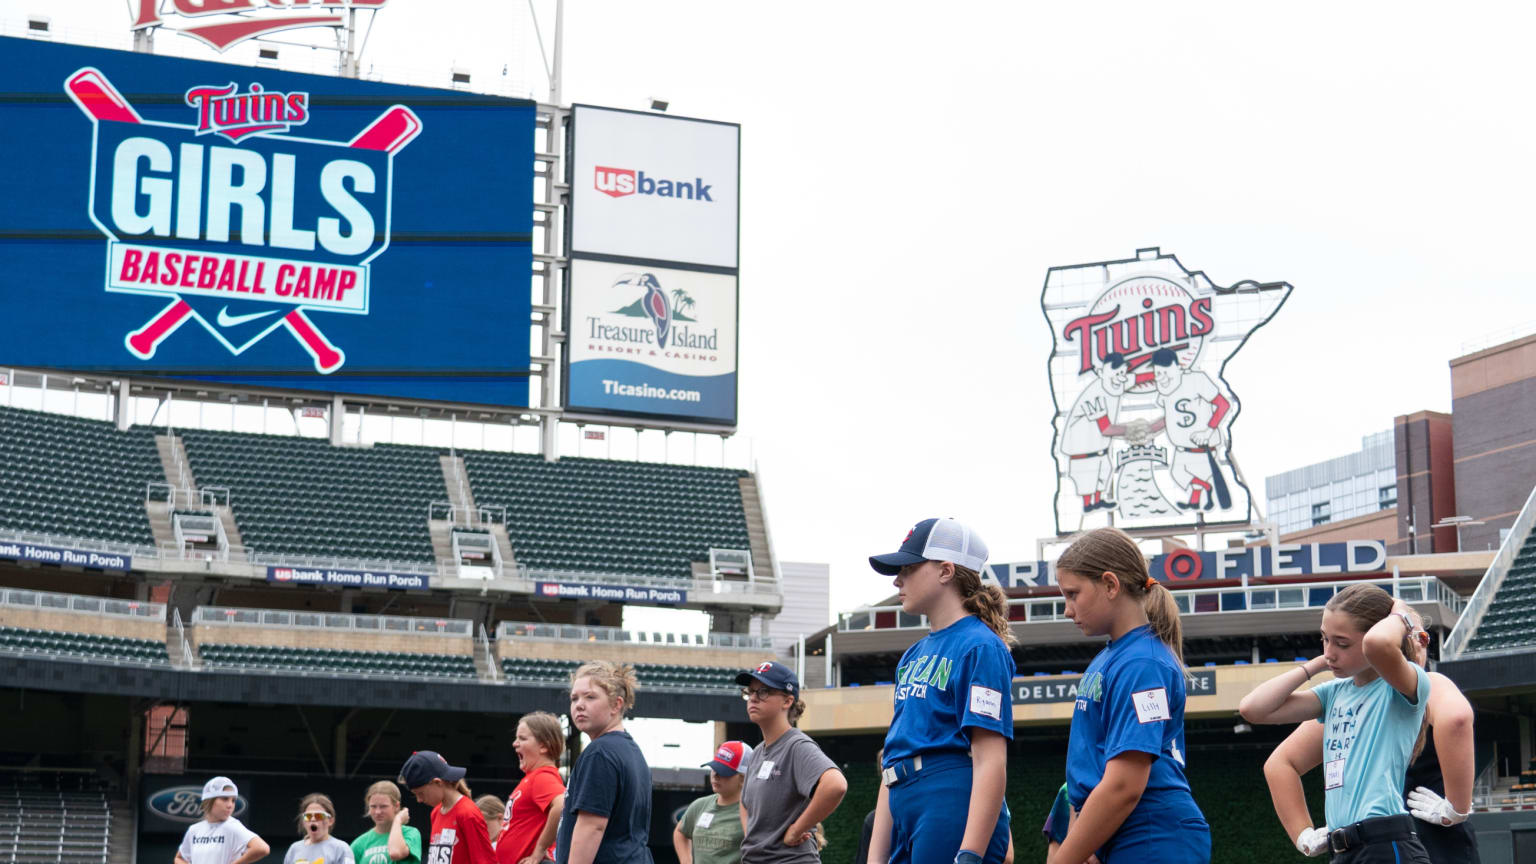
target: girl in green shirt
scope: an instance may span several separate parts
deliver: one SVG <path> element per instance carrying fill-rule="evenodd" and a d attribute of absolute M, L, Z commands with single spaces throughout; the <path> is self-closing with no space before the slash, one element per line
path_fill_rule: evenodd
<path fill-rule="evenodd" d="M 409 864 L 421 864 L 421 837 L 418 829 L 408 825 L 409 811 L 403 807 L 398 786 L 392 781 L 382 780 L 371 784 L 365 795 L 366 815 L 374 822 L 374 828 L 358 837 L 352 842 L 351 847 L 356 864 L 395 864 L 400 861 Z"/>

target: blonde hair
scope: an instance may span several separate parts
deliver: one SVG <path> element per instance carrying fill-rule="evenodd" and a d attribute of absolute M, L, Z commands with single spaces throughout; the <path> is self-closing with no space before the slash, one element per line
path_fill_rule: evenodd
<path fill-rule="evenodd" d="M 1011 629 L 1008 614 L 1008 597 L 998 585 L 982 582 L 979 572 L 955 564 L 953 584 L 958 588 L 966 612 L 977 617 L 998 635 L 1009 646 L 1017 644 L 1017 639 Z"/>
<path fill-rule="evenodd" d="M 296 821 L 301 836 L 306 833 L 304 827 L 305 823 L 304 814 L 311 805 L 318 805 L 324 810 L 334 823 L 336 816 L 336 810 L 330 798 L 322 793 L 309 793 L 300 802 L 298 815 Z"/>
<path fill-rule="evenodd" d="M 620 664 L 607 661 L 593 661 L 581 665 L 571 675 L 571 684 L 582 678 L 590 678 L 594 686 L 601 690 L 611 699 L 618 699 L 623 703 L 624 713 L 632 709 L 639 685 L 634 667 L 627 664 Z"/>
<path fill-rule="evenodd" d="M 369 817 L 368 809 L 371 804 L 371 797 L 381 794 L 387 796 L 397 808 L 403 805 L 397 783 L 386 780 L 379 780 L 369 786 L 365 793 L 364 799 L 365 809 L 364 816 Z"/>
<path fill-rule="evenodd" d="M 525 715 L 519 719 L 519 724 L 526 725 L 531 736 L 537 744 L 546 750 L 551 760 L 558 764 L 564 750 L 564 734 L 558 718 L 549 712 L 535 711 Z"/>
<path fill-rule="evenodd" d="M 1190 675 L 1185 665 L 1182 644 L 1182 628 L 1177 603 L 1171 591 L 1164 585 L 1151 578 L 1146 559 L 1133 539 L 1123 531 L 1112 527 L 1101 527 L 1078 536 L 1056 562 L 1056 570 L 1069 572 L 1086 579 L 1102 582 L 1106 573 L 1113 573 L 1125 593 L 1142 604 L 1154 633 L 1172 652 L 1186 678 Z"/>
<path fill-rule="evenodd" d="M 475 799 L 474 803 L 479 809 L 488 825 L 493 821 L 500 821 L 505 811 L 504 803 L 495 796 L 487 794 Z"/>

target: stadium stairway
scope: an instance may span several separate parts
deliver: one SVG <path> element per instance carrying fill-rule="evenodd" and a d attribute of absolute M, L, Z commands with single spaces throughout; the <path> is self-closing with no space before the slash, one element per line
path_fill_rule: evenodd
<path fill-rule="evenodd" d="M 160 459 L 166 482 L 171 488 L 189 496 L 189 500 L 180 503 L 184 506 L 195 500 L 197 506 L 220 520 L 229 547 L 228 554 L 230 561 L 241 562 L 246 560 L 244 541 L 227 499 L 216 495 L 206 497 L 197 494 L 199 489 L 181 438 L 175 435 L 159 434 L 155 436 L 157 453 Z M 177 509 L 177 502 L 147 501 L 146 506 L 157 543 L 174 545 L 175 541 L 171 513 Z"/>
<path fill-rule="evenodd" d="M 767 527 L 766 517 L 758 480 L 754 475 L 749 474 L 739 478 L 738 483 L 742 499 L 745 521 L 747 526 L 754 571 L 759 575 L 771 577 L 776 576 L 771 549 L 771 542 Z"/>
<path fill-rule="evenodd" d="M 1453 631 L 1451 639 L 1465 638 L 1465 648 L 1455 653 L 1457 658 L 1481 652 L 1519 650 L 1536 650 L 1536 523 L 1536 489 L 1533 490 L 1525 506 L 1479 589 L 1479 594 L 1485 587 L 1492 592 L 1479 616 L 1475 595 L 1457 628 L 1471 626 L 1470 636 L 1462 637 Z M 1507 555 L 1508 565 L 1500 572 L 1501 562 Z"/>

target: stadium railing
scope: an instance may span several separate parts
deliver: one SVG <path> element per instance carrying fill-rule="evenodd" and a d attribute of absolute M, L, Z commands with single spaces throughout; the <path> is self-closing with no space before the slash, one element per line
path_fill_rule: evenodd
<path fill-rule="evenodd" d="M 557 641 L 581 643 L 624 643 L 659 646 L 670 648 L 719 648 L 764 651 L 773 651 L 771 639 L 749 634 L 717 633 L 701 634 L 678 634 L 604 627 L 592 627 L 556 624 L 503 621 L 498 624 L 496 635 L 498 641 L 521 639 L 540 641 Z"/>
<path fill-rule="evenodd" d="M 27 655 L 55 655 L 116 664 L 162 664 L 168 660 L 165 642 L 166 610 L 165 604 L 21 589 L 0 589 L 0 652 Z"/>
<path fill-rule="evenodd" d="M 62 548 L 86 552 L 98 552 L 115 555 L 125 555 L 136 559 L 143 558 L 152 559 L 158 557 L 158 550 L 152 545 L 132 544 L 87 538 L 74 535 L 16 530 L 0 527 L 0 543 L 13 543 Z"/>
<path fill-rule="evenodd" d="M 1320 608 L 1337 592 L 1360 581 L 1350 581 L 1203 589 L 1185 588 L 1173 592 L 1182 615 L 1222 614 Z M 840 614 L 837 629 L 842 632 L 900 629 L 924 629 L 928 627 L 926 617 L 905 613 L 900 606 L 879 606 L 863 608 Z M 1371 581 L 1390 592 L 1394 590 L 1407 603 L 1437 602 L 1453 613 L 1460 613 L 1466 603 L 1455 591 L 1435 577 L 1414 577 L 1395 580 Z M 1011 621 L 1018 623 L 1067 621 L 1063 599 L 1047 598 L 1010 598 Z"/>
<path fill-rule="evenodd" d="M 9 589 L 0 589 L 0 605 L 57 612 L 71 612 L 92 615 L 100 615 L 164 621 L 166 613 L 165 604 L 22 589 Z"/>
<path fill-rule="evenodd" d="M 1466 604 L 1456 624 L 1446 638 L 1441 649 L 1442 660 L 1456 660 L 1465 652 L 1478 625 L 1491 604 L 1505 576 L 1522 548 L 1536 521 L 1536 488 L 1533 488 L 1498 552 Z"/>
<path fill-rule="evenodd" d="M 394 635 L 427 635 L 472 636 L 473 622 L 468 620 L 399 616 L 354 614 L 200 606 L 192 614 L 192 625 L 253 625 L 266 628 L 322 628 L 332 631 L 349 631 Z"/>

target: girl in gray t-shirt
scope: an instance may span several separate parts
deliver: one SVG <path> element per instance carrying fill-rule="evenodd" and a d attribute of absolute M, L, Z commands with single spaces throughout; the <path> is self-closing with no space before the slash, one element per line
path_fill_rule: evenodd
<path fill-rule="evenodd" d="M 284 859 L 284 864 L 354 864 L 354 859 L 350 846 L 329 834 L 335 820 L 335 807 L 328 797 L 319 793 L 310 793 L 301 802 L 298 822 L 303 839 L 294 842 L 289 848 Z"/>

